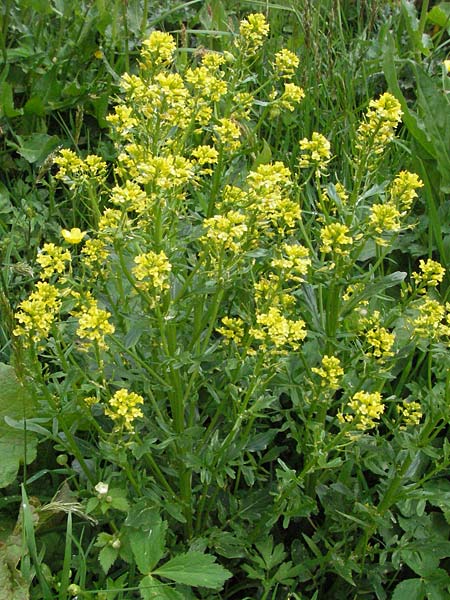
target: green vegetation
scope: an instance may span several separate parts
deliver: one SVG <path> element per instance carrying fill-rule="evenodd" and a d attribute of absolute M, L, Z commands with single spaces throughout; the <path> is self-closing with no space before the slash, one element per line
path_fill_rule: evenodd
<path fill-rule="evenodd" d="M 301 0 L 279 3 L 192 0 L 170 6 L 145 0 L 80 2 L 7 0 L 0 10 L 2 69 L 0 75 L 0 251 L 1 255 L 0 388 L 0 587 L 6 600 L 141 599 L 412 599 L 444 600 L 450 596 L 450 503 L 448 422 L 450 417 L 449 180 L 450 118 L 449 3 L 369 0 Z"/>

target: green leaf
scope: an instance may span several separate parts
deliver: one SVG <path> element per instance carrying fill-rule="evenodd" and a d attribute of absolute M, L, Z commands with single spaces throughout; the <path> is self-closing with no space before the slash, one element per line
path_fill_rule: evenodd
<path fill-rule="evenodd" d="M 181 554 L 172 559 L 152 573 L 179 583 L 194 586 L 199 586 L 214 589 L 221 589 L 225 581 L 233 575 L 220 565 L 215 563 L 215 557 L 197 552 L 188 552 L 190 553 Z"/>
<path fill-rule="evenodd" d="M 15 480 L 21 462 L 31 463 L 36 457 L 37 439 L 35 435 L 26 430 L 20 431 L 9 427 L 5 421 L 5 417 L 18 419 L 30 416 L 36 407 L 29 393 L 22 385 L 17 378 L 13 367 L 0 362 L 0 488 L 6 487 Z"/>
<path fill-rule="evenodd" d="M 103 571 L 106 575 L 110 568 L 115 561 L 118 555 L 118 550 L 114 548 L 110 545 L 107 545 L 102 548 L 99 553 L 99 561 Z"/>
<path fill-rule="evenodd" d="M 432 23 L 437 25 L 442 28 L 446 27 L 448 32 L 450 29 L 450 2 L 443 2 L 431 8 L 426 18 Z"/>
<path fill-rule="evenodd" d="M 30 163 L 43 162 L 49 155 L 59 145 L 60 141 L 57 136 L 52 136 L 42 133 L 36 133 L 24 138 L 16 137 L 19 139 L 20 145 L 14 144 L 18 153 Z"/>
<path fill-rule="evenodd" d="M 7 82 L 2 82 L 0 85 L 0 117 L 4 116 L 10 118 L 18 116 L 22 114 L 22 110 L 14 108 L 13 91 L 12 86 Z"/>
<path fill-rule="evenodd" d="M 425 596 L 425 586 L 424 582 L 420 579 L 408 579 L 403 581 L 397 585 L 392 596 L 392 600 L 424 600 Z"/>
<path fill-rule="evenodd" d="M 164 554 L 165 546 L 165 536 L 167 528 L 167 523 L 160 518 L 159 514 L 153 514 L 152 519 L 152 523 L 148 524 L 146 530 L 129 530 L 130 545 L 139 570 L 144 575 L 149 574 Z"/>
<path fill-rule="evenodd" d="M 139 585 L 140 594 L 143 600 L 183 600 L 184 597 L 174 589 L 168 585 L 162 583 L 150 575 L 148 575 L 142 579 Z"/>

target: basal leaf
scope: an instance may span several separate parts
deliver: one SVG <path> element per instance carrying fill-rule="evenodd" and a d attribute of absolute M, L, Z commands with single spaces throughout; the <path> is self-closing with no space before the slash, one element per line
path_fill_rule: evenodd
<path fill-rule="evenodd" d="M 158 575 L 179 583 L 194 586 L 199 586 L 214 589 L 221 589 L 225 581 L 233 575 L 220 565 L 215 563 L 215 557 L 197 552 L 189 552 L 175 557 L 152 573 Z"/>
<path fill-rule="evenodd" d="M 424 600 L 425 596 L 425 585 L 422 579 L 414 578 L 416 579 L 408 579 L 403 581 L 397 585 L 392 596 L 392 600 Z"/>
<path fill-rule="evenodd" d="M 139 570 L 144 575 L 149 574 L 163 556 L 165 548 L 165 536 L 167 527 L 167 523 L 161 519 L 159 515 L 155 515 L 152 523 L 149 528 L 142 530 L 129 529 L 129 533 L 130 545 Z"/>

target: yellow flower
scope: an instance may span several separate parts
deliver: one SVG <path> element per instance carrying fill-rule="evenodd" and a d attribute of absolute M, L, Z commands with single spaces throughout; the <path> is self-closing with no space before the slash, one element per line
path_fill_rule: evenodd
<path fill-rule="evenodd" d="M 439 262 L 429 259 L 425 262 L 422 258 L 419 262 L 419 267 L 422 273 L 413 272 L 412 276 L 418 288 L 420 287 L 422 292 L 425 292 L 425 287 L 435 287 L 442 282 L 445 274 L 445 269 Z"/>
<path fill-rule="evenodd" d="M 65 262 L 70 262 L 71 258 L 70 252 L 52 243 L 46 243 L 37 256 L 36 261 L 42 268 L 41 278 L 46 279 L 50 278 L 55 273 L 61 274 L 65 271 Z"/>
<path fill-rule="evenodd" d="M 360 125 L 357 132 L 357 150 L 363 154 L 368 151 L 372 151 L 375 154 L 381 154 L 387 145 L 394 137 L 395 129 L 401 120 L 402 113 L 401 106 L 397 99 L 391 94 L 386 92 L 380 96 L 377 100 L 371 100 L 369 104 L 369 108 L 363 121 Z"/>
<path fill-rule="evenodd" d="M 411 173 L 407 171 L 401 171 L 393 181 L 390 187 L 390 191 L 392 199 L 401 210 L 406 211 L 410 210 L 414 199 L 417 195 L 416 189 L 424 186 L 424 184 L 415 173 Z"/>
<path fill-rule="evenodd" d="M 330 142 L 322 135 L 314 131 L 310 141 L 306 137 L 299 142 L 302 153 L 300 160 L 300 167 L 308 167 L 313 166 L 317 169 L 321 169 L 325 167 L 331 159 Z"/>
<path fill-rule="evenodd" d="M 171 271 L 171 265 L 166 255 L 163 251 L 156 253 L 150 250 L 150 252 L 138 255 L 134 259 L 135 266 L 132 270 L 133 275 L 138 281 L 137 286 L 147 292 L 156 292 L 155 303 L 159 298 L 159 294 L 170 287 L 169 280 L 169 275 Z"/>
<path fill-rule="evenodd" d="M 255 54 L 262 45 L 269 32 L 269 26 L 264 15 L 260 13 L 255 13 L 248 15 L 247 19 L 243 19 L 240 23 L 240 35 L 236 41 L 236 46 L 250 56 Z"/>
<path fill-rule="evenodd" d="M 310 370 L 321 377 L 321 386 L 328 388 L 331 390 L 336 390 L 340 387 L 339 380 L 344 373 L 344 371 L 341 366 L 340 360 L 336 357 L 325 355 L 322 360 L 321 368 L 314 367 Z"/>
<path fill-rule="evenodd" d="M 421 406 L 418 402 L 405 400 L 400 408 L 399 406 L 399 411 L 403 418 L 403 424 L 400 428 L 405 430 L 407 426 L 412 426 L 419 425 L 423 415 L 422 411 Z"/>
<path fill-rule="evenodd" d="M 61 234 L 65 241 L 71 244 L 76 244 L 80 243 L 86 234 L 86 232 L 82 232 L 79 228 L 72 228 L 70 231 L 66 229 L 62 229 Z"/>
<path fill-rule="evenodd" d="M 46 282 L 39 281 L 36 285 L 36 289 L 32 292 L 28 298 L 20 303 L 19 311 L 14 315 L 19 324 L 12 333 L 16 336 L 30 336 L 33 341 L 37 342 L 48 337 L 52 325 L 61 305 L 61 301 L 58 296 L 59 292 L 55 287 Z"/>
<path fill-rule="evenodd" d="M 443 61 L 444 68 L 446 69 L 447 73 L 450 73 L 450 59 L 449 61 L 448 59 Z"/>
<path fill-rule="evenodd" d="M 106 349 L 105 336 L 114 333 L 115 329 L 114 325 L 109 322 L 111 315 L 108 311 L 99 308 L 96 301 L 91 299 L 87 305 L 83 307 L 81 311 L 77 314 L 78 322 L 77 335 L 84 341 L 96 342 L 101 349 Z"/>
<path fill-rule="evenodd" d="M 299 59 L 294 53 L 287 49 L 283 49 L 275 54 L 275 59 L 274 68 L 275 72 L 279 77 L 288 78 L 292 77 L 299 64 Z"/>
<path fill-rule="evenodd" d="M 320 250 L 325 253 L 334 252 L 342 255 L 347 254 L 349 250 L 346 247 L 352 244 L 353 240 L 352 237 L 348 236 L 349 228 L 344 224 L 338 223 L 333 223 L 322 228 L 320 235 L 322 243 Z"/>
<path fill-rule="evenodd" d="M 218 327 L 217 332 L 224 336 L 228 342 L 234 341 L 237 345 L 241 342 L 244 335 L 244 325 L 242 320 L 238 317 L 234 318 L 230 317 L 223 317 L 222 320 L 223 327 Z"/>
<path fill-rule="evenodd" d="M 385 405 L 383 404 L 380 392 L 369 393 L 364 391 L 361 391 L 354 394 L 351 401 L 347 405 L 354 414 L 346 414 L 340 413 L 336 416 L 341 423 L 355 423 L 356 429 L 364 431 L 375 427 L 381 415 L 385 409 Z"/>
<path fill-rule="evenodd" d="M 138 407 L 144 403 L 144 399 L 139 395 L 133 392 L 129 392 L 125 389 L 120 389 L 111 397 L 105 410 L 105 414 L 111 418 L 115 423 L 115 429 L 117 430 L 123 427 L 129 431 L 133 431 L 133 421 L 138 418 L 142 417 L 144 412 Z"/>

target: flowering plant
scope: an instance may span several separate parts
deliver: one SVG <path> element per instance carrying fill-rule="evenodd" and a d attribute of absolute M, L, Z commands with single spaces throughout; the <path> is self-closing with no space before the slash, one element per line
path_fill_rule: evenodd
<path fill-rule="evenodd" d="M 354 134 L 353 153 L 347 160 L 352 177 L 344 180 L 333 169 L 334 150 L 323 131 L 299 139 L 288 155 L 257 161 L 258 135 L 266 121 L 294 111 L 300 118 L 305 92 L 295 80 L 299 58 L 286 48 L 277 52 L 264 73 L 257 69 L 269 27 L 262 14 L 251 14 L 242 22 L 231 52 L 200 51 L 188 66 L 177 69 L 175 39 L 157 30 L 143 43 L 138 73 L 122 76 L 120 97 L 108 119 L 117 157 L 111 166 L 93 154 L 84 159 L 64 148 L 56 159 L 57 177 L 72 195 L 88 199 L 85 229 L 62 230 L 60 244 L 45 243 L 37 257 L 40 280 L 16 309 L 15 348 L 27 357 L 27 374 L 40 405 L 40 418 L 48 417 L 55 424 L 48 434 L 72 460 L 66 467 L 90 517 L 98 519 L 101 532 L 86 524 L 86 535 L 98 551 L 102 572 L 98 581 L 74 578 L 76 592 L 139 586 L 142 598 L 180 598 L 211 595 L 226 586 L 220 597 L 239 598 L 238 580 L 244 576 L 262 597 L 325 585 L 326 573 L 367 584 L 366 561 L 381 562 L 385 546 L 374 535 L 391 536 L 390 511 L 415 495 L 400 489 L 405 479 L 414 483 L 412 441 L 427 447 L 448 410 L 444 398 L 446 351 L 450 330 L 450 307 L 438 295 L 445 269 L 435 260 L 422 261 L 411 277 L 390 269 L 390 258 L 403 231 L 415 227 L 411 211 L 422 184 L 416 174 L 403 170 L 384 181 L 377 168 L 388 153 L 403 112 L 389 92 L 371 101 Z M 426 361 L 430 376 L 429 397 L 404 385 L 417 360 Z M 273 540 L 301 524 L 304 541 L 285 550 Z M 345 538 L 328 553 L 342 511 L 349 522 Z M 377 457 L 379 448 L 392 457 L 390 466 Z M 329 500 L 335 493 L 342 497 L 342 508 Z M 448 454 L 434 473 L 448 468 Z M 214 562 L 212 554 L 219 555 L 226 569 Z M 368 476 L 377 478 L 373 491 L 367 482 Z"/>

